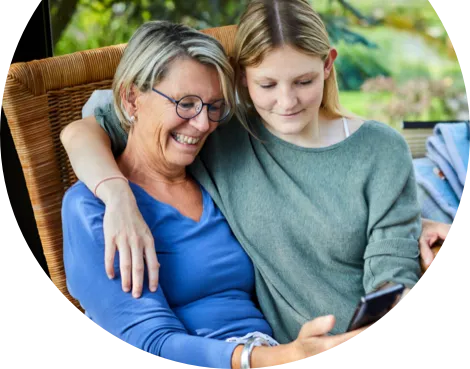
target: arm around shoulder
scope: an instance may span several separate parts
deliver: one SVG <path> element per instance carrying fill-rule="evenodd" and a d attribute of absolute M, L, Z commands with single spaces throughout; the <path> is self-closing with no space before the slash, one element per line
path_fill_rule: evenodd
<path fill-rule="evenodd" d="M 124 138 L 112 141 L 109 137 L 122 137 L 117 134 L 110 133 L 121 129 L 115 120 L 112 105 L 94 110 L 96 115 L 72 123 L 61 132 L 61 139 L 77 177 L 97 196 L 106 204 L 106 211 L 104 223 L 105 250 L 106 270 L 110 278 L 114 278 L 114 257 L 118 248 L 121 254 L 122 289 L 127 292 L 131 287 L 131 273 L 133 293 L 135 297 L 140 296 L 142 289 L 144 256 L 145 254 L 151 290 L 156 291 L 158 283 L 158 262 L 155 251 L 153 238 L 138 209 L 134 195 L 117 164 L 111 148 L 111 141 L 121 149 L 125 146 Z M 128 267 L 132 259 L 132 268 Z"/>

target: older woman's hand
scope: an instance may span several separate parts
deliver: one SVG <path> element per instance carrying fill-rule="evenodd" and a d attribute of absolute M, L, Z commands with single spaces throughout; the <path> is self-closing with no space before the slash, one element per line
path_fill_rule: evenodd
<path fill-rule="evenodd" d="M 156 254 L 153 237 L 137 206 L 135 198 L 132 191 L 127 183 L 121 180 L 111 180 L 103 183 L 99 189 L 101 198 L 106 205 L 103 225 L 105 241 L 105 269 L 109 278 L 115 278 L 114 263 L 116 251 L 119 250 L 120 270 L 123 291 L 128 292 L 132 289 L 132 295 L 136 298 L 141 297 L 144 279 L 144 259 L 147 266 L 150 292 L 156 291 L 158 284 L 159 265 Z"/>

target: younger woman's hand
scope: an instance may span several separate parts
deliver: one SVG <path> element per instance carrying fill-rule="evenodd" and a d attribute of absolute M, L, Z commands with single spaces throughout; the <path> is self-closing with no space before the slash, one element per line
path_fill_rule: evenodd
<path fill-rule="evenodd" d="M 435 252 L 431 248 L 437 244 L 441 244 L 445 240 L 450 229 L 451 225 L 434 221 L 427 219 L 422 219 L 422 232 L 419 239 L 419 245 L 421 257 L 421 263 L 424 270 L 428 268 L 432 262 L 435 256 Z"/>

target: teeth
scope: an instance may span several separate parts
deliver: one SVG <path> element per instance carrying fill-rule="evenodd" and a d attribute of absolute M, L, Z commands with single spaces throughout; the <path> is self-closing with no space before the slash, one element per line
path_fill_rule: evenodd
<path fill-rule="evenodd" d="M 198 143 L 200 139 L 198 138 L 191 137 L 176 133 L 177 134 L 173 134 L 173 136 L 178 142 L 188 144 L 194 144 Z"/>

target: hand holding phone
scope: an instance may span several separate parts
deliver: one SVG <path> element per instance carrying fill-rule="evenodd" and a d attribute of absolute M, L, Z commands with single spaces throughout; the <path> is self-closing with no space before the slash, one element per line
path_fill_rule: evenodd
<path fill-rule="evenodd" d="M 373 292 L 362 297 L 351 320 L 347 331 L 349 332 L 371 324 L 383 317 L 387 312 L 391 310 L 400 299 L 405 288 L 404 284 L 396 284 L 396 285 Z"/>

